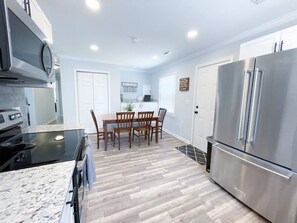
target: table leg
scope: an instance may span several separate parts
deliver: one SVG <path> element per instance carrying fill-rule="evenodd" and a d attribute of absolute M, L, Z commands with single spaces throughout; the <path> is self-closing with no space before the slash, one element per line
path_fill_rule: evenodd
<path fill-rule="evenodd" d="M 108 138 L 107 131 L 107 124 L 104 120 L 103 122 L 104 132 L 104 140 L 105 152 L 107 149 Z"/>
<path fill-rule="evenodd" d="M 156 120 L 156 135 L 155 138 L 157 144 L 158 142 L 158 138 L 159 126 L 159 122 L 160 121 Z"/>

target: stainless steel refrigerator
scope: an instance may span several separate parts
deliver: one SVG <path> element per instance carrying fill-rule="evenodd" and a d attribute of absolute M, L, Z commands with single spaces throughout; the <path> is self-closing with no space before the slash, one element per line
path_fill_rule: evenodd
<path fill-rule="evenodd" d="M 244 203 L 272 222 L 297 223 L 297 217 L 297 50 L 290 50 L 224 65 L 219 67 L 214 130 L 214 145 L 212 151 L 212 155 L 210 175 L 212 179 Z"/>

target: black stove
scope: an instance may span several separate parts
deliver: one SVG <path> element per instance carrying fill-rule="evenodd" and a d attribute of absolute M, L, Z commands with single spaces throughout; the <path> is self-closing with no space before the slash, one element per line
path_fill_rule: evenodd
<path fill-rule="evenodd" d="M 84 130 L 72 130 L 52 132 L 32 133 L 22 133 L 19 125 L 22 123 L 22 117 L 20 112 L 16 110 L 7 110 L 5 111 L 0 111 L 0 172 L 2 172 L 31 167 L 54 163 L 81 159 L 81 151 L 83 147 Z"/>

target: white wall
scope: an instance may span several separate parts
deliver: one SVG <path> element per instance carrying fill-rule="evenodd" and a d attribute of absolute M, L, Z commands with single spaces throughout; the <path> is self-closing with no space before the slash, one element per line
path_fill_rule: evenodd
<path fill-rule="evenodd" d="M 136 100 L 140 95 L 142 98 L 143 94 L 143 85 L 151 85 L 151 78 L 150 73 L 142 71 L 126 70 L 121 70 L 120 73 L 121 77 L 120 79 L 121 83 L 124 82 L 134 82 L 138 83 L 137 92 L 123 92 L 123 89 L 121 85 L 121 92 L 123 95 L 123 99 Z"/>
<path fill-rule="evenodd" d="M 25 88 L 25 94 L 28 101 L 28 104 L 30 104 L 29 108 L 30 118 L 30 126 L 32 126 L 48 124 L 56 119 L 55 106 L 54 93 L 54 89 L 52 88 Z"/>
<path fill-rule="evenodd" d="M 76 123 L 78 122 L 77 117 L 77 111 L 76 88 L 76 79 L 75 70 L 82 70 L 91 71 L 106 72 L 110 73 L 110 112 L 113 113 L 120 110 L 120 69 L 117 65 L 113 65 L 94 62 L 88 61 L 83 61 L 79 59 L 68 58 L 60 57 L 60 70 L 61 82 L 62 94 L 63 114 L 64 122 L 65 124 Z"/>
<path fill-rule="evenodd" d="M 214 61 L 218 59 L 232 56 L 234 57 L 238 57 L 238 53 L 239 45 L 233 44 L 233 45 L 224 47 L 221 49 L 215 50 L 212 52 L 208 52 L 199 56 L 167 66 L 151 72 L 152 78 L 152 95 L 154 98 L 158 98 L 159 90 L 159 78 L 166 75 L 174 73 L 177 75 L 177 82 L 179 83 L 179 78 L 190 77 L 190 82 L 189 91 L 180 92 L 178 87 L 176 90 L 175 113 L 174 116 L 167 115 L 164 121 L 164 128 L 184 139 L 186 141 L 190 143 L 191 141 L 192 128 L 194 107 L 193 105 L 194 97 L 195 71 L 195 67 L 198 65 Z"/>
<path fill-rule="evenodd" d="M 35 90 L 34 88 L 35 98 L 35 105 L 36 123 L 37 125 L 48 124 L 56 119 L 55 108 L 54 93 L 54 89 L 42 89 L 36 88 Z"/>

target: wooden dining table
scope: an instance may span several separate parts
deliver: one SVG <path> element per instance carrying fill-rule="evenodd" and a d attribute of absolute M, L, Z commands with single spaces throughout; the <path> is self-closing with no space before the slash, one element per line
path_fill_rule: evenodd
<path fill-rule="evenodd" d="M 106 134 L 108 133 L 107 128 L 109 124 L 116 124 L 117 118 L 116 119 L 116 114 L 103 114 L 100 116 L 103 123 L 104 133 L 104 139 L 107 139 L 108 135 Z M 159 121 L 159 116 L 153 116 L 152 121 L 155 121 L 156 125 L 156 129 L 155 142 L 158 143 L 158 135 L 159 127 L 158 129 Z M 133 122 L 138 122 L 137 112 L 134 116 Z M 105 151 L 107 150 L 107 146 L 108 140 L 104 140 L 104 143 Z"/>

